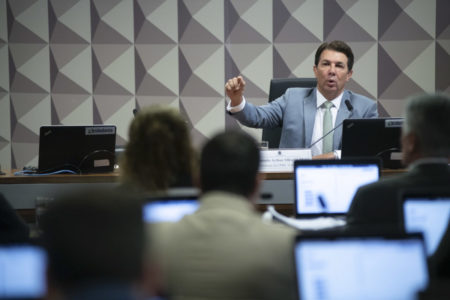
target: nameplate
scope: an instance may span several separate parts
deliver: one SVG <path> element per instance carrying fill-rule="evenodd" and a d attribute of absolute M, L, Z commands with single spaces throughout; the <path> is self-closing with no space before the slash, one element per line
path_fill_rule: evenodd
<path fill-rule="evenodd" d="M 261 150 L 261 157 L 260 172 L 266 173 L 267 172 L 293 172 L 294 164 L 294 160 L 311 160 L 312 158 L 311 149 L 269 149 L 267 150 Z"/>

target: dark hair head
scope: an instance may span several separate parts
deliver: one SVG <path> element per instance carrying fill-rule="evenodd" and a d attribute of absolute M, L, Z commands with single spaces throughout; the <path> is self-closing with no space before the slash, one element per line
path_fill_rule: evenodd
<path fill-rule="evenodd" d="M 190 135 L 185 121 L 177 110 L 166 106 L 153 105 L 143 109 L 137 113 L 129 128 L 129 139 L 120 165 L 122 178 L 124 182 L 136 187 L 141 190 L 149 192 L 164 191 L 171 187 L 192 185 L 192 177 L 195 173 L 197 165 L 197 158 L 191 143 Z"/>
<path fill-rule="evenodd" d="M 348 60 L 347 66 L 349 71 L 353 69 L 352 68 L 354 63 L 354 56 L 352 50 L 349 45 L 342 41 L 336 40 L 329 43 L 327 42 L 322 43 L 316 51 L 315 58 L 315 66 L 318 66 L 322 52 L 325 50 L 332 50 L 338 52 L 340 52 L 346 55 Z"/>
<path fill-rule="evenodd" d="M 413 133 L 418 137 L 421 154 L 427 157 L 441 157 L 450 158 L 450 123 L 448 119 L 450 115 L 450 97 L 442 93 L 433 93 L 431 94 L 422 94 L 411 97 L 407 103 L 406 108 L 405 122 L 403 128 L 403 135 Z"/>
<path fill-rule="evenodd" d="M 254 190 L 256 177 L 258 173 L 260 158 L 259 149 L 254 139 L 242 131 L 228 131 L 217 135 L 207 142 L 203 149 L 201 156 L 201 187 L 204 192 L 216 190 L 231 192 L 246 197 L 250 196 Z"/>
<path fill-rule="evenodd" d="M 69 289 L 85 283 L 106 282 L 112 282 L 133 283 L 142 277 L 145 241 L 141 205 L 138 199 L 113 191 L 90 190 L 65 196 L 53 201 L 46 212 L 42 217 L 40 224 L 43 231 L 42 242 L 48 253 L 48 261 L 49 275 L 53 283 L 63 289 Z"/>

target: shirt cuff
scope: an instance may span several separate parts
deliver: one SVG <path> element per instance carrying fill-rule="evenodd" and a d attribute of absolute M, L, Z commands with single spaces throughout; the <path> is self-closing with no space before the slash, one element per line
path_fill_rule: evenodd
<path fill-rule="evenodd" d="M 239 105 L 231 107 L 233 106 L 229 105 L 231 104 L 231 101 L 229 101 L 227 105 L 226 110 L 231 113 L 236 113 L 242 111 L 244 109 L 246 102 L 246 101 L 243 95 L 242 97 L 242 101 Z"/>
<path fill-rule="evenodd" d="M 335 159 L 341 159 L 341 150 L 335 150 L 333 151 Z"/>

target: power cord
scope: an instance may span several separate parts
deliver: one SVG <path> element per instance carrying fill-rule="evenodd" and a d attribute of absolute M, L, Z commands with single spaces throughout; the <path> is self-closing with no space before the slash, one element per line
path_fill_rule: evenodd
<path fill-rule="evenodd" d="M 18 171 L 13 174 L 16 176 L 42 176 L 60 174 L 79 174 L 76 172 L 71 170 L 65 169 L 67 170 L 62 169 L 64 170 L 59 170 L 54 172 L 44 173 L 38 173 L 35 171 L 26 170 Z"/>

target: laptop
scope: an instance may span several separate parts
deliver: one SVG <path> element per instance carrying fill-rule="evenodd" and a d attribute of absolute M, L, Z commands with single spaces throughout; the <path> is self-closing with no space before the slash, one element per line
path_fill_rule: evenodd
<path fill-rule="evenodd" d="M 296 237 L 294 248 L 295 269 L 297 284 L 297 290 L 300 300 L 316 299 L 415 299 L 417 292 L 426 288 L 429 281 L 426 256 L 422 236 L 419 234 L 405 235 L 342 235 L 325 234 L 312 236 L 304 235 Z"/>
<path fill-rule="evenodd" d="M 381 163 L 379 158 L 348 158 L 339 160 L 299 160 L 294 162 L 295 210 L 295 214 L 297 218 L 333 217 L 344 217 L 349 209 L 352 200 L 358 188 L 363 185 L 377 181 L 380 177 Z"/>
<path fill-rule="evenodd" d="M 427 254 L 429 256 L 433 255 L 440 243 L 449 225 L 450 215 L 450 188 L 443 190 L 433 188 L 432 190 L 408 190 L 401 193 L 401 206 L 400 210 L 401 229 L 409 233 L 414 232 L 419 232 L 423 233 Z"/>
<path fill-rule="evenodd" d="M 49 173 L 63 170 L 67 170 L 76 173 L 87 173 L 112 172 L 114 168 L 115 157 L 116 127 L 112 125 L 72 126 L 66 126 L 56 125 L 54 126 L 44 126 L 40 127 L 38 170 L 39 173 Z"/>
<path fill-rule="evenodd" d="M 342 135 L 341 154 L 342 158 L 353 157 L 366 157 L 373 156 L 380 157 L 383 163 L 383 167 L 393 169 L 403 168 L 401 161 L 401 132 L 404 118 L 377 118 L 375 119 L 347 119 L 343 121 Z"/>
<path fill-rule="evenodd" d="M 0 299 L 43 299 L 46 294 L 46 275 L 47 259 L 45 251 L 41 247 L 30 245 L 0 245 Z"/>
<path fill-rule="evenodd" d="M 200 204 L 196 195 L 183 196 L 170 196 L 155 198 L 149 198 L 143 206 L 143 218 L 144 222 L 150 223 L 171 222 L 177 222 L 183 218 L 186 215 L 194 213 L 198 208 Z"/>

